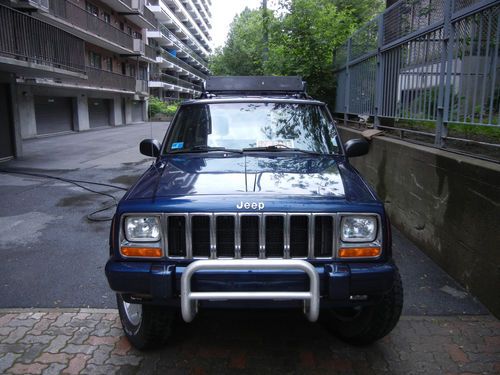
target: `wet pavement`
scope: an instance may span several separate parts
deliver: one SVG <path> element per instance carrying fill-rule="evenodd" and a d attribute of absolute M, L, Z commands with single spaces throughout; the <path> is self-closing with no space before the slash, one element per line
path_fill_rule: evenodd
<path fill-rule="evenodd" d="M 62 181 L 17 174 L 0 173 L 0 336 L 0 373 L 198 373 L 424 373 L 500 373 L 500 329 L 498 320 L 400 233 L 394 228 L 394 257 L 401 271 L 404 287 L 405 302 L 401 321 L 390 335 L 375 345 L 361 348 L 346 345 L 328 333 L 321 325 L 309 323 L 296 313 L 202 312 L 192 324 L 179 324 L 169 344 L 162 350 L 140 353 L 130 348 L 123 336 L 117 317 L 113 293 L 108 289 L 103 270 L 107 255 L 109 222 L 89 222 L 86 215 L 112 202 L 109 197 L 94 194 Z M 152 160 L 138 153 L 138 144 L 142 138 L 162 138 L 168 124 L 138 125 L 25 141 L 25 158 L 0 164 L 0 170 L 4 169 L 112 184 L 127 187 L 137 179 Z M 125 191 L 107 187 L 84 185 L 120 198 Z M 99 214 L 109 216 L 113 210 Z"/>

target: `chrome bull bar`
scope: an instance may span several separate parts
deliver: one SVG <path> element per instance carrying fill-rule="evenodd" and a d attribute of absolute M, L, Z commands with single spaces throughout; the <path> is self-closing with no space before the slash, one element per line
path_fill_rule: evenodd
<path fill-rule="evenodd" d="M 190 323 L 197 313 L 199 300 L 210 300 L 214 301 L 229 300 L 304 300 L 304 311 L 309 321 L 313 322 L 317 320 L 319 315 L 320 300 L 319 285 L 319 276 L 315 268 L 308 262 L 301 260 L 281 259 L 277 260 L 269 259 L 265 259 L 245 260 L 238 259 L 234 260 L 200 260 L 192 262 L 184 271 L 181 278 L 181 307 L 183 320 Z M 195 272 L 202 270 L 245 270 L 243 269 L 260 270 L 272 270 L 284 269 L 289 270 L 294 269 L 303 271 L 309 276 L 310 282 L 310 286 L 309 291 L 283 292 L 191 292 L 191 280 Z"/>

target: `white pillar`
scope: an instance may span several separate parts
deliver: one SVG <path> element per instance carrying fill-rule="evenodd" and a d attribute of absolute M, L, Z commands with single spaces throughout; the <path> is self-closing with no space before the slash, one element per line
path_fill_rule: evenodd
<path fill-rule="evenodd" d="M 31 88 L 28 86 L 17 87 L 17 107 L 18 113 L 17 113 L 20 125 L 21 125 L 21 135 L 22 139 L 34 138 L 37 134 L 36 123 L 35 109 L 34 98 Z"/>
<path fill-rule="evenodd" d="M 125 103 L 125 120 L 124 124 L 128 124 L 132 123 L 132 107 L 131 98 L 126 98 Z"/>
<path fill-rule="evenodd" d="M 122 104 L 121 106 L 122 101 L 121 97 L 115 97 L 111 100 L 110 117 L 110 125 L 115 126 L 123 125 L 124 121 L 122 113 Z"/>
<path fill-rule="evenodd" d="M 76 98 L 76 109 L 75 118 L 74 131 L 84 131 L 90 129 L 89 118 L 88 99 L 87 95 L 83 94 L 79 94 Z"/>

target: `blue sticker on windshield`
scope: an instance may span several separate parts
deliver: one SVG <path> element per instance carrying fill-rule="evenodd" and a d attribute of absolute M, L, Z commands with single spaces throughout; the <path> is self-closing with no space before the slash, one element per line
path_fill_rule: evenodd
<path fill-rule="evenodd" d="M 171 147 L 171 149 L 182 149 L 184 144 L 183 142 L 175 142 L 177 143 L 173 143 Z"/>

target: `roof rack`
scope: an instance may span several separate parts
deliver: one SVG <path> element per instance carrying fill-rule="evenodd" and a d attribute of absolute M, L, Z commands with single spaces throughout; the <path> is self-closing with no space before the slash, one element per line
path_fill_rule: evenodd
<path fill-rule="evenodd" d="M 256 95 L 260 96 L 269 95 L 282 95 L 299 97 L 304 98 L 309 98 L 306 92 L 306 84 L 300 76 L 212 76 L 207 78 L 204 91 L 201 96 L 205 98 L 221 95 Z"/>

